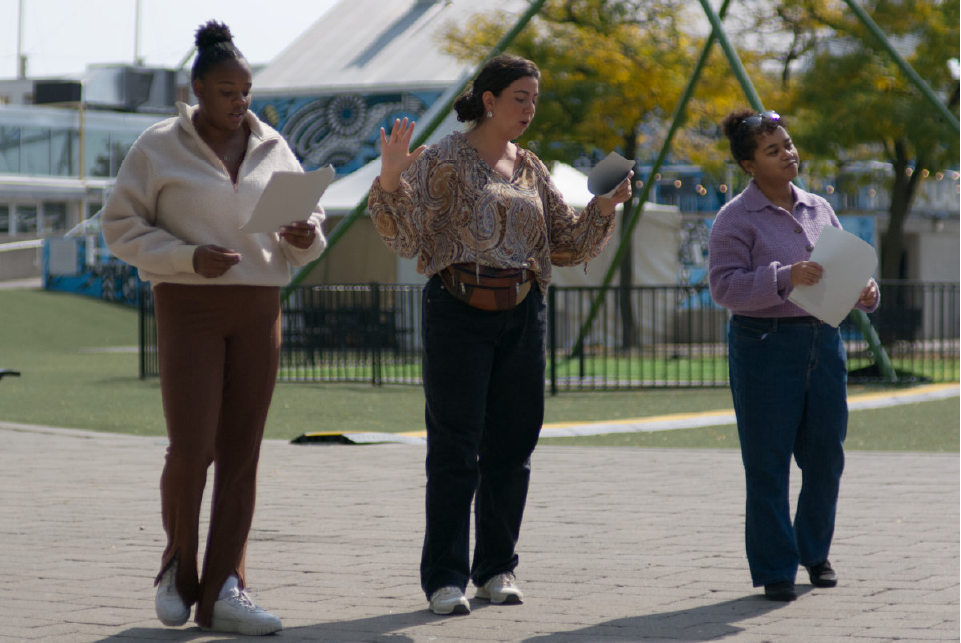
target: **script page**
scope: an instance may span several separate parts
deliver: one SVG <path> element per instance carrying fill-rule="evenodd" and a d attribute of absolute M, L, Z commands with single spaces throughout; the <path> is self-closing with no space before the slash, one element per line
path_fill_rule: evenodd
<path fill-rule="evenodd" d="M 324 192 L 334 179 L 335 173 L 333 166 L 329 165 L 323 168 L 309 172 L 275 172 L 271 177 L 249 220 L 240 229 L 248 233 L 277 232 L 280 227 L 298 221 L 306 220 L 314 210 Z"/>
<path fill-rule="evenodd" d="M 809 286 L 796 286 L 787 298 L 812 315 L 835 327 L 839 326 L 858 301 L 860 294 L 867 285 L 877 266 L 877 256 L 872 246 L 856 236 L 827 224 L 822 231 L 817 244 L 812 252 L 810 260 L 821 265 L 824 271 L 822 279 L 816 284 Z"/>

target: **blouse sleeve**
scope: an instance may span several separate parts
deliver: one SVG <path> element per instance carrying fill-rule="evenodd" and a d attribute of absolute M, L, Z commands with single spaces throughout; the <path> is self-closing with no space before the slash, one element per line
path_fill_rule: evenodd
<path fill-rule="evenodd" d="M 453 164 L 442 163 L 436 148 L 430 147 L 401 175 L 399 188 L 394 192 L 387 192 L 381 186 L 379 176 L 374 180 L 368 200 L 370 215 L 376 229 L 389 249 L 401 257 L 408 259 L 416 257 L 424 247 L 426 230 L 432 215 L 445 210 L 458 199 L 457 178 Z"/>
<path fill-rule="evenodd" d="M 571 266 L 586 262 L 599 254 L 610 238 L 614 230 L 615 216 L 613 212 L 609 215 L 602 214 L 597 197 L 592 199 L 581 213 L 565 203 L 563 196 L 552 180 L 546 167 L 540 160 L 535 158 L 535 169 L 539 178 L 539 186 L 549 235 L 551 264 L 559 266 Z"/>

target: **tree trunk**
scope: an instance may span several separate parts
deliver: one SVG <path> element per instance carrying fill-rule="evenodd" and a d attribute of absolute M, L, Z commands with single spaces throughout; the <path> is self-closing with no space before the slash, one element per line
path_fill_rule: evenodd
<path fill-rule="evenodd" d="M 916 160 L 915 171 L 908 177 L 907 172 L 909 165 L 905 141 L 899 140 L 894 144 L 895 155 L 894 164 L 894 183 L 892 187 L 888 226 L 882 237 L 881 244 L 881 279 L 902 279 L 906 277 L 903 271 L 903 256 L 904 252 L 903 231 L 905 221 L 909 213 L 910 205 L 920 178 L 923 161 L 920 157 Z"/>
<path fill-rule="evenodd" d="M 919 156 L 915 161 L 913 170 L 908 177 L 909 160 L 906 141 L 900 140 L 894 144 L 894 184 L 892 188 L 888 225 L 881 238 L 881 270 L 880 275 L 882 280 L 900 280 L 908 278 L 904 245 L 904 224 L 909 214 L 911 203 L 920 181 L 924 160 Z M 904 339 L 908 330 L 903 325 L 912 318 L 915 302 L 911 301 L 910 290 L 894 284 L 888 284 L 882 291 L 883 315 L 877 321 L 877 331 L 882 345 L 891 347 L 896 339 Z"/>

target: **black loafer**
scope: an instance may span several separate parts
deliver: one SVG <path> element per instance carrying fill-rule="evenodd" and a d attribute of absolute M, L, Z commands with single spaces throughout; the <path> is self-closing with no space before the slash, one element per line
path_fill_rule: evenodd
<path fill-rule="evenodd" d="M 825 560 L 824 562 L 808 567 L 807 568 L 811 584 L 817 587 L 836 587 L 838 579 L 837 573 L 833 569 L 829 561 Z"/>
<path fill-rule="evenodd" d="M 783 581 L 764 586 L 764 597 L 769 600 L 786 602 L 796 600 L 797 596 L 794 583 L 790 581 Z"/>

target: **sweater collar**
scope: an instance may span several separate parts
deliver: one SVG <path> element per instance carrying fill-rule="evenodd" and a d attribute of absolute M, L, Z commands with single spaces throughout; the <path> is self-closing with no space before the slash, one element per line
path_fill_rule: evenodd
<path fill-rule="evenodd" d="M 779 208 L 773 204 L 752 179 L 743 193 L 743 200 L 745 208 L 750 211 L 761 211 L 767 208 L 778 210 Z M 813 195 L 799 188 L 792 183 L 791 188 L 794 194 L 795 203 L 807 207 L 815 207 Z"/>
<path fill-rule="evenodd" d="M 183 102 L 178 101 L 176 104 L 179 116 L 178 121 L 181 127 L 188 132 L 192 133 L 199 136 L 193 123 L 193 118 L 199 109 L 199 105 L 189 105 Z M 269 131 L 251 110 L 245 111 L 245 121 L 250 129 L 251 135 L 263 141 L 274 137 L 276 134 Z"/>

